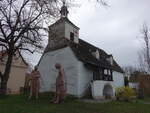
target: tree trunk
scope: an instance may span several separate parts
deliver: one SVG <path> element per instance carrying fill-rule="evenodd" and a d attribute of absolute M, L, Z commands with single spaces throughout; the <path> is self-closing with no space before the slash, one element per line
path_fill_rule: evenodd
<path fill-rule="evenodd" d="M 0 94 L 5 95 L 7 91 L 7 82 L 2 78 L 1 77 L 1 82 L 0 87 L 1 85 L 0 90 Z"/>
<path fill-rule="evenodd" d="M 3 74 L 0 75 L 2 75 L 1 78 L 0 91 L 1 94 L 4 95 L 7 93 L 7 83 L 8 81 L 11 68 L 12 61 L 13 57 L 13 52 L 11 51 L 9 51 L 8 56 L 7 62 L 6 63 L 5 70 Z"/>

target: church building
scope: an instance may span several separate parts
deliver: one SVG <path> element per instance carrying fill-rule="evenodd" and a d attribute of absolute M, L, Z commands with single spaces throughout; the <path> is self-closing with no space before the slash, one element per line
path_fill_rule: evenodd
<path fill-rule="evenodd" d="M 92 93 L 93 98 L 98 99 L 103 99 L 108 97 L 112 97 L 112 99 L 115 95 L 115 89 L 118 87 L 124 86 L 124 78 L 123 71 L 116 61 L 114 60 L 112 55 L 107 53 L 103 50 L 79 38 L 79 28 L 70 21 L 67 16 L 69 12 L 68 11 L 66 5 L 64 4 L 61 9 L 60 14 L 61 12 L 61 16 L 60 19 L 50 26 L 49 27 L 49 37 L 48 44 L 38 64 L 39 67 L 38 67 L 41 74 L 41 87 L 40 91 L 43 92 L 51 92 L 55 91 L 55 86 L 56 78 L 58 74 L 57 70 L 55 69 L 55 65 L 56 63 L 60 63 L 63 67 L 65 72 L 65 80 L 67 89 L 67 93 L 73 95 L 77 97 L 83 97 L 87 92 L 90 88 L 91 95 Z"/>

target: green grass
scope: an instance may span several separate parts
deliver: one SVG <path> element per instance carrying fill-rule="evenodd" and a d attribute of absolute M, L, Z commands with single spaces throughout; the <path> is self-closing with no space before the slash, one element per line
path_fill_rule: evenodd
<path fill-rule="evenodd" d="M 15 95 L 3 97 L 0 97 L 0 113 L 150 113 L 150 104 L 144 104 L 145 101 L 150 102 L 150 98 L 149 100 L 145 100 L 133 102 L 117 102 L 117 101 L 106 103 L 88 103 L 80 102 L 79 100 L 68 97 L 66 101 L 62 104 L 57 104 L 59 105 L 53 104 L 52 104 L 49 102 L 51 98 L 50 97 L 49 95 L 45 94 L 46 95 L 41 95 L 39 100 L 27 100 L 27 97 L 20 95 L 21 96 Z"/>

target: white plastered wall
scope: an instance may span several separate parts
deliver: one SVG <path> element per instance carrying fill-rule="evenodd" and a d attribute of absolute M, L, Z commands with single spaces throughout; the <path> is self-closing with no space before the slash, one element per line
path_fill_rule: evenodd
<path fill-rule="evenodd" d="M 118 72 L 114 71 L 113 74 L 113 81 L 104 81 L 100 80 L 94 81 L 95 82 L 91 83 L 92 91 L 92 95 L 94 99 L 104 99 L 103 90 L 105 85 L 110 85 L 112 87 L 113 91 L 113 97 L 115 97 L 115 92 L 116 88 L 124 86 L 124 77 L 123 73 Z"/>
<path fill-rule="evenodd" d="M 115 89 L 119 87 L 125 86 L 124 85 L 124 77 L 123 73 L 118 72 L 114 71 L 113 74 L 113 80 Z"/>
<path fill-rule="evenodd" d="M 74 42 L 77 43 L 79 42 L 79 32 L 78 34 L 79 30 L 72 25 L 67 22 L 65 22 L 65 37 L 69 39 L 70 39 L 70 32 L 74 33 Z"/>
<path fill-rule="evenodd" d="M 89 88 L 90 87 L 90 83 L 93 78 L 93 72 L 87 68 L 85 66 L 82 62 L 79 61 L 78 64 L 79 68 L 78 66 L 79 70 L 78 85 L 78 93 L 79 97 L 85 96 L 84 95 L 85 93 L 88 87 Z"/>
<path fill-rule="evenodd" d="M 67 93 L 70 94 L 77 96 L 78 94 L 78 89 L 77 91 L 78 85 L 77 87 L 78 83 L 77 79 L 78 77 L 78 61 L 74 54 L 70 48 L 71 47 L 67 47 L 51 52 L 49 52 L 45 53 L 41 60 L 39 64 L 39 70 L 41 74 L 41 87 L 40 91 L 42 92 L 55 91 L 55 86 L 56 78 L 58 74 L 58 72 L 54 67 L 56 63 L 58 63 L 62 64 L 63 67 L 65 72 L 65 78 L 67 89 Z"/>
<path fill-rule="evenodd" d="M 114 86 L 113 81 L 107 81 L 98 80 L 94 81 L 92 84 L 91 82 L 92 91 L 92 95 L 94 99 L 104 99 L 105 98 L 103 94 L 103 90 L 105 85 L 110 85 L 111 86 L 113 91 L 113 95 L 112 95 L 114 98 L 115 94 L 115 90 Z"/>

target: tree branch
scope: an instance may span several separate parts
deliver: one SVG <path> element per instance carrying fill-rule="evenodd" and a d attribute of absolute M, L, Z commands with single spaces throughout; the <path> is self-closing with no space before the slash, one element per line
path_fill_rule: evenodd
<path fill-rule="evenodd" d="M 35 52 L 35 48 L 34 50 L 31 50 L 27 48 L 19 48 L 17 49 L 28 51 L 33 54 Z"/>
<path fill-rule="evenodd" d="M 5 47 L 6 51 L 8 48 L 5 44 L 0 44 L 0 46 Z"/>
<path fill-rule="evenodd" d="M 3 26 L 0 20 L 0 27 L 1 33 L 2 33 L 4 38 L 7 39 L 7 37 L 3 29 Z M 0 41 L 2 41 L 1 39 Z M 3 40 L 3 42 L 4 42 L 4 41 Z"/>
<path fill-rule="evenodd" d="M 0 38 L 0 42 L 7 43 L 7 41 L 2 38 Z"/>

